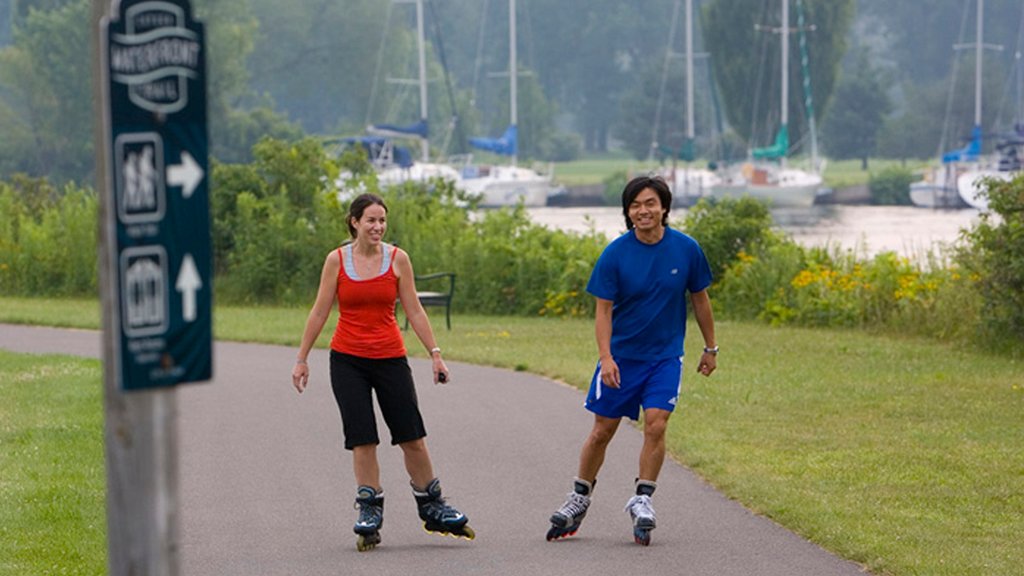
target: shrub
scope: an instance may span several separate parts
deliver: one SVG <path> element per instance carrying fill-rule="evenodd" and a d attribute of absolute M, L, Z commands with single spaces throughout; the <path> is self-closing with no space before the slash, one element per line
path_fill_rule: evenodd
<path fill-rule="evenodd" d="M 890 166 L 876 174 L 872 174 L 869 179 L 869 187 L 873 203 L 880 205 L 910 205 L 909 186 L 915 179 L 914 175 L 909 169 L 897 166 Z"/>
<path fill-rule="evenodd" d="M 42 179 L 15 179 L 14 186 L 0 185 L 0 289 L 6 294 L 49 296 L 89 296 L 97 293 L 97 225 L 98 203 L 95 191 L 69 184 L 59 191 Z"/>
<path fill-rule="evenodd" d="M 752 253 L 740 251 L 735 259 L 726 266 L 723 276 L 716 284 L 713 291 L 716 316 L 738 319 L 768 319 L 766 308 L 780 292 L 785 292 L 790 282 L 805 266 L 805 250 L 792 241 L 780 241 L 766 245 Z"/>
<path fill-rule="evenodd" d="M 727 268 L 736 261 L 740 252 L 755 254 L 761 244 L 777 240 L 776 235 L 771 228 L 772 222 L 770 212 L 765 204 L 751 198 L 732 199 L 731 197 L 713 200 L 702 199 L 688 211 L 683 224 L 683 229 L 700 243 L 709 261 L 716 282 L 722 279 Z"/>
<path fill-rule="evenodd" d="M 986 192 L 990 211 L 983 212 L 979 222 L 963 236 L 966 242 L 958 251 L 957 259 L 969 278 L 974 280 L 981 297 L 980 320 L 986 336 L 993 336 L 997 340 L 1004 338 L 1020 343 L 1024 340 L 1024 176 L 1017 176 L 1013 181 L 988 180 Z"/>

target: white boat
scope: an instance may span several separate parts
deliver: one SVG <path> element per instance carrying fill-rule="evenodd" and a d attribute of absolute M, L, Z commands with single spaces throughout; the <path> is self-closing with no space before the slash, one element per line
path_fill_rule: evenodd
<path fill-rule="evenodd" d="M 459 187 L 469 193 L 478 196 L 482 207 L 514 206 L 521 203 L 526 206 L 546 206 L 548 197 L 555 188 L 550 173 L 544 174 L 532 169 L 518 166 L 518 129 L 516 8 L 516 0 L 509 0 L 509 64 L 508 73 L 510 81 L 510 124 L 500 138 L 472 137 L 468 143 L 475 148 L 510 157 L 510 165 L 481 165 L 472 163 L 472 155 L 465 157 L 461 165 Z"/>
<path fill-rule="evenodd" d="M 546 206 L 549 197 L 553 189 L 551 178 L 533 170 L 517 166 L 496 165 L 476 166 L 469 165 L 463 173 L 458 185 L 463 191 L 479 198 L 478 206 L 491 208 L 521 204 L 528 207 Z"/>
<path fill-rule="evenodd" d="M 721 182 L 711 188 L 712 195 L 720 197 L 748 196 L 768 201 L 772 207 L 810 207 L 814 202 L 824 181 L 818 172 L 816 132 L 813 113 L 808 113 L 811 136 L 811 161 L 813 172 L 787 166 L 787 157 L 789 150 L 788 119 L 789 53 L 789 0 L 781 0 L 781 25 L 779 31 L 781 42 L 781 122 L 773 146 L 752 150 L 752 159 L 738 166 L 732 166 L 721 171 Z M 805 77 L 805 89 L 809 90 L 809 83 Z M 809 73 L 804 66 L 804 74 Z"/>
<path fill-rule="evenodd" d="M 1024 33 L 1017 38 L 1015 75 L 1017 92 L 1015 116 L 1016 120 L 1010 133 L 1002 135 L 996 146 L 996 154 L 992 157 L 979 158 L 979 165 L 959 176 L 956 182 L 959 195 L 970 206 L 983 210 L 988 209 L 988 197 L 985 193 L 987 181 L 991 180 L 1007 182 L 1024 172 L 1024 95 L 1021 90 L 1024 85 L 1024 69 L 1022 59 L 1022 50 L 1024 42 Z M 978 29 L 979 45 L 982 32 L 980 21 L 981 2 L 979 1 Z M 1020 30 L 1024 31 L 1024 10 L 1022 10 Z"/>
<path fill-rule="evenodd" d="M 956 163 L 947 163 L 928 169 L 920 180 L 910 184 L 909 195 L 912 204 L 919 207 L 934 208 L 960 208 L 964 206 L 957 189 L 957 180 L 968 166 Z"/>
<path fill-rule="evenodd" d="M 385 188 L 409 182 L 425 183 L 439 178 L 452 182 L 458 187 L 461 177 L 459 171 L 449 165 L 430 161 L 428 111 L 428 96 L 426 72 L 426 48 L 424 28 L 423 0 L 393 0 L 394 3 L 415 3 L 418 56 L 418 78 L 414 80 L 399 80 L 399 82 L 418 85 L 419 90 L 420 120 L 412 125 L 375 124 L 367 127 L 368 136 L 339 139 L 342 144 L 362 146 L 376 171 L 379 184 Z M 395 142 L 407 139 L 418 142 L 421 152 L 419 161 L 413 159 L 411 151 Z M 339 177 L 339 189 L 344 189 L 351 175 L 343 172 Z"/>
<path fill-rule="evenodd" d="M 997 157 L 989 162 L 974 169 L 966 171 L 957 178 L 956 187 L 961 199 L 972 207 L 983 210 L 988 209 L 988 199 L 985 193 L 987 181 L 992 180 L 1007 182 L 1024 172 L 1024 125 L 1018 124 L 1015 129 L 1015 134 L 1002 142 L 997 146 Z"/>
<path fill-rule="evenodd" d="M 726 172 L 717 184 L 713 186 L 712 193 L 719 197 L 738 197 L 747 196 L 768 202 L 773 207 L 809 207 L 813 205 L 823 182 L 822 177 L 815 173 L 770 163 L 757 163 L 749 162 L 741 165 L 736 169 Z"/>
<path fill-rule="evenodd" d="M 984 0 L 978 0 L 976 8 L 976 35 L 974 44 L 961 44 L 956 46 L 963 48 L 972 47 L 975 52 L 975 90 L 974 123 L 970 139 L 965 147 L 943 154 L 940 167 L 930 170 L 923 180 L 910 184 L 910 198 L 915 205 L 923 207 L 970 207 L 980 209 L 987 209 L 987 196 L 982 193 L 986 179 L 1008 180 L 1021 168 L 1017 155 L 1024 143 L 1024 134 L 1018 126 L 1014 134 L 997 146 L 998 154 L 994 157 L 982 156 L 982 103 L 983 51 L 987 46 L 984 42 Z"/>
<path fill-rule="evenodd" d="M 710 195 L 712 188 L 720 183 L 719 175 L 708 169 L 691 167 L 689 163 L 694 160 L 695 125 L 694 116 L 694 84 L 693 11 L 693 0 L 685 0 L 685 35 L 686 91 L 686 140 L 679 151 L 673 151 L 673 164 L 658 172 L 668 182 L 673 193 L 673 204 L 684 206 L 691 205 L 701 198 Z M 659 95 L 658 110 L 655 116 L 659 118 L 665 82 L 663 77 L 667 72 L 673 44 L 680 5 L 680 1 L 676 0 L 674 5 L 662 82 L 662 90 Z M 687 162 L 682 167 L 676 164 L 675 157 Z M 656 137 L 658 127 L 655 124 L 654 131 Z M 656 141 L 652 146 L 652 151 L 656 145 Z"/>

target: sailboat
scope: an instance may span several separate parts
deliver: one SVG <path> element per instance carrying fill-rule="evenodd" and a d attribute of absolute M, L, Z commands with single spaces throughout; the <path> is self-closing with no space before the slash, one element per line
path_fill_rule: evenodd
<path fill-rule="evenodd" d="M 1015 110 L 1015 120 L 1012 132 L 1005 135 L 996 146 L 996 154 L 990 158 L 978 157 L 978 163 L 956 178 L 956 189 L 961 199 L 972 207 L 984 210 L 988 208 L 988 199 L 984 191 L 987 187 L 987 180 L 1009 181 L 1024 170 L 1024 115 L 1021 84 L 1024 79 L 1021 58 L 1022 43 L 1024 43 L 1024 10 L 1022 10 L 1020 33 L 1015 54 L 1015 74 L 1017 94 L 1017 106 Z M 978 6 L 977 43 L 976 54 L 977 66 L 976 81 L 979 87 L 976 96 L 980 100 L 981 41 L 983 29 L 981 15 L 983 0 L 979 0 Z M 980 104 L 976 104 L 976 128 L 980 123 Z"/>
<path fill-rule="evenodd" d="M 361 146 L 367 153 L 369 159 L 376 171 L 379 183 L 386 188 L 406 182 L 425 182 L 440 178 L 454 183 L 458 188 L 461 177 L 460 172 L 446 163 L 430 163 L 428 110 L 428 96 L 426 72 L 426 51 L 423 8 L 423 0 L 393 0 L 393 3 L 414 3 L 416 12 L 418 59 L 418 78 L 414 80 L 400 80 L 408 83 L 415 82 L 419 89 L 420 121 L 410 125 L 378 124 L 367 126 L 367 135 L 341 139 L 344 144 Z M 419 143 L 421 153 L 419 161 L 414 160 L 410 150 L 394 142 L 402 139 L 411 139 Z M 345 179 L 347 175 L 342 175 L 341 179 Z"/>
<path fill-rule="evenodd" d="M 510 165 L 473 165 L 471 156 L 465 158 L 461 170 L 459 188 L 479 198 L 479 206 L 486 207 L 514 206 L 520 203 L 528 207 L 545 206 L 553 187 L 550 174 L 543 174 L 531 169 L 518 166 L 518 161 L 517 47 L 516 28 L 516 0 L 509 0 L 509 67 L 508 72 L 510 80 L 510 124 L 499 138 L 476 137 L 469 140 L 470 146 L 496 154 L 510 157 Z"/>
<path fill-rule="evenodd" d="M 669 150 L 673 155 L 672 165 L 660 173 L 669 183 L 674 195 L 673 202 L 685 206 L 710 193 L 713 186 L 720 184 L 720 178 L 714 171 L 700 168 L 693 168 L 689 165 L 695 158 L 694 86 L 693 15 L 693 0 L 685 0 L 685 24 L 686 100 L 686 138 L 679 150 Z M 662 92 L 664 89 L 665 77 L 673 43 L 680 4 L 680 0 L 676 0 L 673 9 L 669 38 L 669 45 L 662 82 Z M 686 164 L 681 168 L 676 165 L 676 159 L 685 160 Z M 660 98 L 656 117 L 660 116 Z M 656 120 L 654 129 L 656 135 L 658 127 Z"/>
<path fill-rule="evenodd" d="M 975 91 L 974 122 L 969 141 L 964 147 L 944 153 L 939 166 L 926 172 L 923 180 L 910 184 L 910 198 L 913 204 L 923 207 L 942 208 L 956 208 L 967 207 L 984 208 L 985 200 L 977 194 L 982 180 L 981 174 L 985 172 L 982 154 L 982 75 L 984 42 L 983 25 L 984 0 L 978 0 L 976 7 L 976 37 L 973 46 L 975 53 Z"/>
<path fill-rule="evenodd" d="M 788 167 L 786 162 L 789 149 L 788 114 L 789 86 L 789 0 L 781 0 L 781 100 L 781 124 L 772 146 L 752 150 L 751 159 L 739 166 L 724 171 L 721 181 L 711 188 L 712 196 L 731 197 L 747 196 L 768 201 L 774 207 L 810 207 L 814 202 L 823 181 L 819 173 Z M 809 111 L 812 165 L 816 171 L 818 166 L 815 127 L 813 113 Z M 805 81 L 805 87 L 809 91 L 809 83 Z M 808 74 L 805 62 L 804 73 Z"/>

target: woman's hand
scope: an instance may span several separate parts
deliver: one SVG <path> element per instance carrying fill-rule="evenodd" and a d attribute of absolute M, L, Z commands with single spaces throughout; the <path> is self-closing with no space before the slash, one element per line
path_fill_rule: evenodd
<path fill-rule="evenodd" d="M 296 361 L 292 373 L 292 384 L 300 395 L 304 391 L 308 383 L 309 373 L 308 364 L 304 361 Z"/>
<path fill-rule="evenodd" d="M 439 383 L 446 384 L 450 382 L 450 373 L 446 365 L 440 355 L 440 353 L 432 354 L 432 361 L 433 380 L 435 385 Z"/>

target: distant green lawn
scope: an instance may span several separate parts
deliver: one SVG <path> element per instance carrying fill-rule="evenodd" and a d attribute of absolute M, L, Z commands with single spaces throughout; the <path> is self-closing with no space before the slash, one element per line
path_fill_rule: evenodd
<path fill-rule="evenodd" d="M 878 575 L 1017 575 L 1024 563 L 1024 362 L 1021 356 L 997 356 L 931 342 L 852 331 L 773 328 L 758 324 L 719 322 L 718 335 L 722 349 L 718 371 L 710 378 L 700 377 L 686 364 L 683 401 L 669 428 L 669 452 L 731 498 L 844 557 L 860 563 Z M 0 574 L 19 544 L 11 544 L 14 532 L 39 536 L 35 550 L 64 550 L 65 541 L 45 534 L 53 513 L 72 517 L 76 529 L 86 530 L 90 560 L 101 565 L 104 554 L 102 532 L 102 452 L 96 448 L 75 459 L 62 457 L 80 434 L 61 428 L 44 435 L 34 432 L 38 419 L 9 416 L 21 411 L 80 415 L 82 436 L 99 442 L 100 376 L 96 361 L 5 355 L 0 356 L 0 377 L 7 383 L 13 374 L 40 374 L 29 390 L 0 387 L 4 455 L 11 437 L 28 443 L 1 464 L 0 510 L 19 510 L 17 519 L 0 516 L 0 549 Z M 455 315 L 450 333 L 435 321 L 439 341 L 449 359 L 535 372 L 584 388 L 594 365 L 592 321 Z M 296 345 L 306 316 L 306 309 L 217 307 L 214 330 L 217 338 Z M 0 320 L 98 327 L 99 314 L 96 302 L 0 299 Z M 47 474 L 74 480 L 40 493 L 34 483 Z M 702 342 L 692 326 L 686 356 L 694 359 Z M 414 336 L 406 334 L 411 353 L 424 355 Z M 72 558 L 55 563 L 76 574 Z M 326 346 L 327 330 L 318 345 Z"/>
<path fill-rule="evenodd" d="M 657 163 L 636 160 L 626 153 L 618 152 L 599 155 L 588 155 L 584 158 L 576 161 L 555 163 L 554 173 L 556 181 L 567 186 L 597 184 L 616 172 L 624 172 L 628 174 L 640 174 L 658 168 Z M 869 159 L 867 172 L 862 169 L 860 160 L 830 160 L 825 163 L 824 183 L 826 187 L 837 188 L 867 184 L 872 173 L 877 173 L 888 167 L 898 166 L 913 171 L 923 170 L 929 163 L 925 161 L 913 160 L 904 163 L 898 160 L 884 159 Z M 707 166 L 707 160 L 699 160 L 692 164 L 702 168 Z M 795 160 L 797 166 L 804 160 Z"/>

